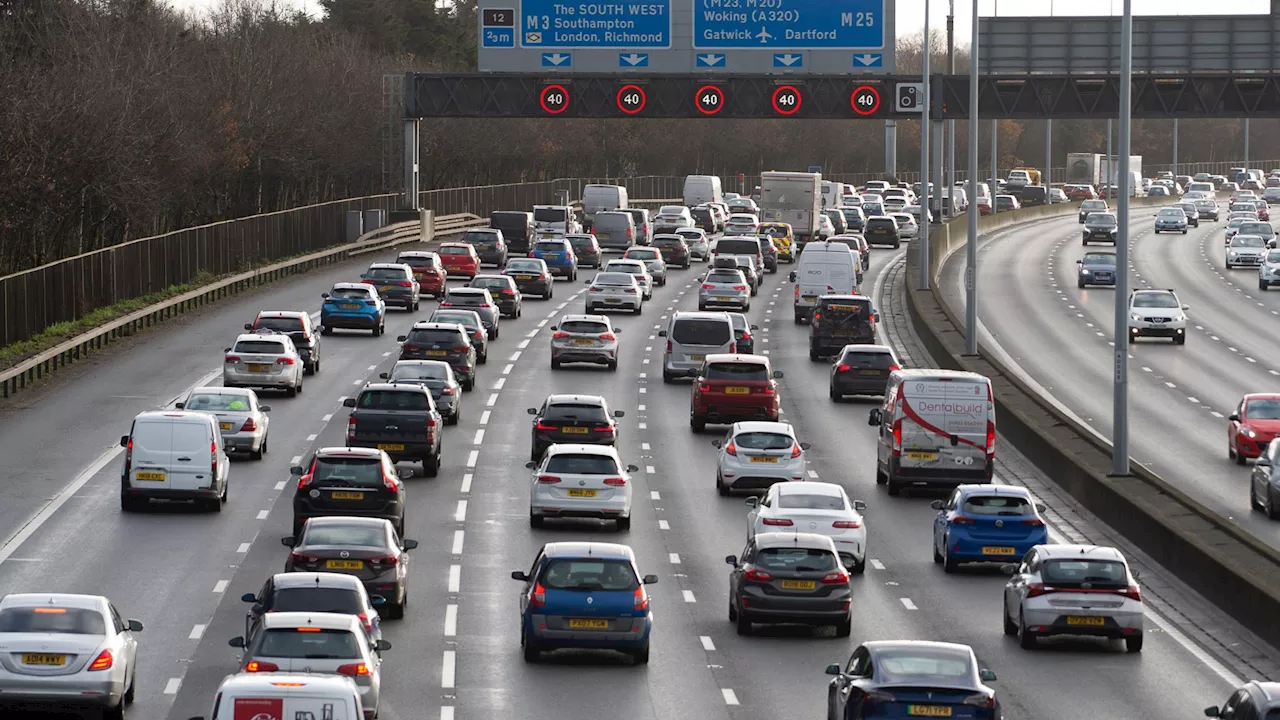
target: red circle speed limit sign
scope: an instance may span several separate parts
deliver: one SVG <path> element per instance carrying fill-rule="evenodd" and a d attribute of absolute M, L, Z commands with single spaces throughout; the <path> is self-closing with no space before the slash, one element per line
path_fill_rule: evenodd
<path fill-rule="evenodd" d="M 647 98 L 644 89 L 637 85 L 633 84 L 629 84 L 622 87 L 618 92 L 616 98 L 616 103 L 619 110 L 626 114 L 631 115 L 637 114 L 643 110 L 647 102 Z"/>
<path fill-rule="evenodd" d="M 723 90 L 719 86 L 713 85 L 705 85 L 698 89 L 695 98 L 695 103 L 699 112 L 707 116 L 712 116 L 718 114 L 723 107 L 725 98 Z"/>
<path fill-rule="evenodd" d="M 570 98 L 569 91 L 562 85 L 554 84 L 543 87 L 539 96 L 539 101 L 542 109 L 547 113 L 551 115 L 557 115 L 563 113 L 569 106 Z"/>
<path fill-rule="evenodd" d="M 798 88 L 790 85 L 785 85 L 777 88 L 774 92 L 771 99 L 773 108 L 779 115 L 786 116 L 791 116 L 795 114 L 799 111 L 802 104 L 802 95 Z"/>
<path fill-rule="evenodd" d="M 860 116 L 869 116 L 875 114 L 880 106 L 881 99 L 879 90 L 876 87 L 865 85 L 855 88 L 851 95 L 850 101 L 853 111 Z"/>

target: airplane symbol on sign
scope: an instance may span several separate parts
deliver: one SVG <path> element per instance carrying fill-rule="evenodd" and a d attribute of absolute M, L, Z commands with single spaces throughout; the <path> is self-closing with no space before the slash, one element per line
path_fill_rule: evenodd
<path fill-rule="evenodd" d="M 755 37 L 759 38 L 762 44 L 766 44 L 768 40 L 773 38 L 774 36 L 766 31 L 768 30 L 762 26 L 760 33 L 756 34 Z"/>

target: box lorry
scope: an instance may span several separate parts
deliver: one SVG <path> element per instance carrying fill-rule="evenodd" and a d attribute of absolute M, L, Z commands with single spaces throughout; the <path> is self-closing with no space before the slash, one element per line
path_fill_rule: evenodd
<path fill-rule="evenodd" d="M 817 173 L 768 171 L 761 174 L 761 198 L 759 202 L 761 210 L 761 221 L 791 224 L 797 252 L 812 238 L 818 234 L 822 204 L 821 175 Z"/>

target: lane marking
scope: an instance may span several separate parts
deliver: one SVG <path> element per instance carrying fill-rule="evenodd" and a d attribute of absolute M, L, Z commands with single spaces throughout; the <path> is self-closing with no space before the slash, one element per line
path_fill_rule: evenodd
<path fill-rule="evenodd" d="M 506 378 L 504 377 L 498 380 L 494 385 L 494 390 L 501 390 L 505 384 Z"/>
<path fill-rule="evenodd" d="M 440 716 L 439 720 L 454 720 L 455 716 L 455 710 L 454 706 L 442 706 L 440 709 Z"/>
<path fill-rule="evenodd" d="M 478 458 L 478 450 L 473 450 L 469 453 L 466 464 L 467 469 L 475 469 Z"/>
<path fill-rule="evenodd" d="M 461 569 L 460 565 L 451 565 L 448 574 L 448 593 L 456 593 L 460 592 L 460 575 Z"/>
<path fill-rule="evenodd" d="M 638 411 L 643 412 L 646 410 L 646 405 L 642 404 L 640 404 L 636 407 Z"/>
<path fill-rule="evenodd" d="M 485 431 L 484 429 L 478 429 L 475 434 L 473 444 L 477 445 L 481 445 L 484 437 Z"/>
<path fill-rule="evenodd" d="M 182 683 L 182 678 L 169 678 L 163 690 L 163 694 L 168 695 L 176 695 Z"/>
<path fill-rule="evenodd" d="M 53 499 L 32 517 L 17 533 L 10 537 L 0 549 L 0 564 L 9 559 L 21 546 L 28 539 L 59 509 L 73 496 L 77 493 L 99 472 L 124 452 L 124 448 L 118 446 L 108 450 L 77 476 L 75 480 L 53 497 Z"/>
<path fill-rule="evenodd" d="M 276 491 L 280 491 L 284 489 L 288 481 L 280 481 L 275 484 L 274 488 Z"/>
<path fill-rule="evenodd" d="M 711 637 L 707 636 L 700 636 L 700 641 L 704 650 L 712 653 L 716 649 Z"/>
<path fill-rule="evenodd" d="M 812 470 L 808 470 L 807 473 L 809 477 L 816 480 L 819 476 L 817 472 Z"/>
<path fill-rule="evenodd" d="M 657 501 L 661 499 L 659 491 L 650 491 L 651 500 Z"/>
<path fill-rule="evenodd" d="M 494 407 L 497 401 L 498 397 L 498 393 L 492 393 L 488 398 L 486 402 L 486 407 L 490 408 Z"/>
<path fill-rule="evenodd" d="M 643 422 L 639 422 L 641 423 L 638 423 L 638 429 L 642 430 L 647 429 L 647 423 Z"/>
<path fill-rule="evenodd" d="M 224 580 L 220 580 L 216 582 L 212 592 L 216 594 L 224 593 L 230 581 Z"/>
<path fill-rule="evenodd" d="M 911 599 L 903 597 L 905 598 L 900 598 L 900 601 L 904 607 L 908 610 L 913 611 L 918 610 L 917 606 L 913 603 Z"/>
<path fill-rule="evenodd" d="M 240 544 L 237 549 L 237 553 L 243 554 L 248 552 L 252 543 L 246 542 Z"/>
<path fill-rule="evenodd" d="M 726 688 L 722 688 L 721 691 L 726 705 L 737 706 L 740 704 L 736 695 L 732 689 Z"/>
<path fill-rule="evenodd" d="M 670 526 L 667 520 L 661 518 L 658 522 L 660 530 L 669 530 Z"/>
<path fill-rule="evenodd" d="M 669 553 L 669 562 L 672 564 L 681 564 L 681 559 L 677 553 Z"/>
<path fill-rule="evenodd" d="M 642 387 L 641 386 L 638 390 L 640 394 L 644 394 L 647 392 L 646 388 Z"/>
<path fill-rule="evenodd" d="M 491 411 L 485 410 L 482 414 L 479 423 L 482 427 L 488 424 L 491 415 Z"/>
<path fill-rule="evenodd" d="M 696 599 L 693 592 L 690 590 L 682 590 L 682 594 L 683 598 L 686 603 L 696 603 Z"/>
<path fill-rule="evenodd" d="M 290 460 L 290 465 L 293 466 L 298 465 L 302 462 L 302 455 L 295 455 Z"/>
<path fill-rule="evenodd" d="M 509 364 L 504 367 L 502 374 L 504 375 L 509 375 L 514 368 L 514 364 Z"/>
<path fill-rule="evenodd" d="M 1198 404 L 1201 402 L 1196 398 L 1192 396 L 1188 396 L 1187 398 L 1190 402 Z"/>
<path fill-rule="evenodd" d="M 204 624 L 195 624 L 188 637 L 189 639 L 196 640 L 200 639 L 204 632 L 206 627 Z"/>
<path fill-rule="evenodd" d="M 1224 417 L 1223 414 L 1220 413 L 1216 411 L 1211 411 L 1210 414 L 1212 415 L 1216 418 L 1220 419 Z"/>
<path fill-rule="evenodd" d="M 332 413 L 328 414 L 327 414 L 322 417 L 322 423 L 328 423 L 332 418 Z"/>
<path fill-rule="evenodd" d="M 452 546 L 451 554 L 458 555 L 462 554 L 464 543 L 464 530 L 456 530 L 454 534 Z"/>
<path fill-rule="evenodd" d="M 456 651 L 448 650 L 443 652 L 443 659 L 441 675 L 441 687 L 447 689 L 453 688 L 455 684 L 456 668 Z"/>
<path fill-rule="evenodd" d="M 454 518 L 456 522 L 464 522 L 467 508 L 467 500 L 459 500 L 457 503 L 457 508 L 455 512 Z"/>
<path fill-rule="evenodd" d="M 1165 381 L 1165 383 L 1167 387 L 1171 388 L 1175 388 L 1177 387 L 1174 383 Z"/>
<path fill-rule="evenodd" d="M 519 343 L 517 347 L 522 350 L 528 347 L 530 341 L 527 337 Z"/>
<path fill-rule="evenodd" d="M 460 492 L 466 494 L 470 492 L 473 479 L 473 473 L 465 473 L 463 477 Z"/>
<path fill-rule="evenodd" d="M 444 637 L 452 637 L 456 636 L 457 628 L 458 605 L 454 604 L 450 604 L 446 606 L 446 612 L 444 624 Z"/>
<path fill-rule="evenodd" d="M 269 515 L 269 510 L 262 510 L 257 513 L 256 520 L 265 520 Z"/>
<path fill-rule="evenodd" d="M 512 363 L 518 361 L 522 354 L 521 350 L 514 352 L 509 359 Z"/>
<path fill-rule="evenodd" d="M 645 472 L 648 474 L 656 474 L 656 468 L 651 465 L 645 465 Z"/>

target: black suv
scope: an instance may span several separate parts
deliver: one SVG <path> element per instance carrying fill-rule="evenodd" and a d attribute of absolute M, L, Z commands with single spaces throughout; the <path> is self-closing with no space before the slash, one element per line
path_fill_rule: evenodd
<path fill-rule="evenodd" d="M 1091 212 L 1085 220 L 1082 232 L 1082 244 L 1087 246 L 1092 242 L 1104 242 L 1115 245 L 1117 241 L 1118 225 L 1116 216 L 1108 212 Z"/>
<path fill-rule="evenodd" d="M 897 221 L 890 216 L 873 216 L 866 219 L 864 237 L 870 245 L 888 245 L 896 249 L 900 247 L 901 241 L 899 234 Z"/>
<path fill-rule="evenodd" d="M 356 397 L 344 399 L 343 405 L 353 409 L 349 416 L 347 431 L 347 447 L 370 447 L 383 451 L 395 461 L 421 462 L 427 478 L 437 476 L 441 457 L 443 420 L 436 407 L 430 389 L 418 384 L 400 383 L 372 383 L 365 386 Z"/>
<path fill-rule="evenodd" d="M 462 242 L 473 246 L 482 264 L 494 264 L 500 267 L 505 266 L 508 256 L 508 248 L 502 231 L 496 228 L 466 230 L 462 238 Z"/>
<path fill-rule="evenodd" d="M 493 300 L 497 305 L 501 314 L 509 318 L 519 318 L 522 313 L 522 297 L 514 279 L 508 275 L 500 274 L 481 274 L 474 277 L 469 281 L 466 287 L 484 289 L 488 290 Z M 455 305 L 462 305 L 456 302 L 457 298 L 455 293 Z"/>
<path fill-rule="evenodd" d="M 409 334 L 396 338 L 402 343 L 399 360 L 420 359 L 440 360 L 449 363 L 458 377 L 463 389 L 468 392 L 474 388 L 477 360 L 477 354 L 464 327 L 453 322 L 419 322 L 414 325 Z"/>
<path fill-rule="evenodd" d="M 838 352 L 848 344 L 870 344 L 875 342 L 876 324 L 880 316 L 872 306 L 870 298 L 857 295 L 822 295 L 817 300 L 810 325 L 809 358 L 815 361 Z"/>
<path fill-rule="evenodd" d="M 254 322 L 244 324 L 244 330 L 255 333 L 266 330 L 289 335 L 300 355 L 304 364 L 304 373 L 314 375 L 320 368 L 320 350 L 321 342 L 320 335 L 307 312 L 297 311 L 261 311 Z"/>
<path fill-rule="evenodd" d="M 313 517 L 348 516 L 385 518 L 392 522 L 403 537 L 405 522 L 405 490 L 401 478 L 411 476 L 412 470 L 405 468 L 398 471 L 388 454 L 378 449 L 351 447 L 329 447 L 318 450 L 305 465 L 291 467 L 291 473 L 299 478 L 293 502 L 293 535 L 300 535 L 305 521 Z"/>
<path fill-rule="evenodd" d="M 529 408 L 528 413 L 534 416 L 530 459 L 538 462 L 549 446 L 555 444 L 600 444 L 616 446 L 617 436 L 617 425 L 614 419 L 625 416 L 623 411 L 610 412 L 606 402 L 602 396 L 565 394 L 548 396 L 541 408 Z"/>

